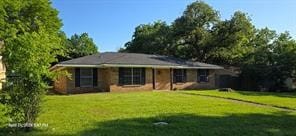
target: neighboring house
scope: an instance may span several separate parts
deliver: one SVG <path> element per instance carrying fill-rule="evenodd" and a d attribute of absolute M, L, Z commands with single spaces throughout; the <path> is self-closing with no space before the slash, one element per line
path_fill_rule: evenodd
<path fill-rule="evenodd" d="M 0 56 L 0 91 L 2 88 L 3 82 L 5 81 L 6 75 L 5 74 L 6 70 L 5 66 L 2 61 L 2 56 Z"/>
<path fill-rule="evenodd" d="M 224 68 L 216 65 L 197 62 L 187 61 L 171 57 L 157 55 L 153 55 L 132 53 L 123 53 L 107 52 L 78 58 L 71 60 L 62 62 L 57 64 L 51 68 L 53 70 L 70 72 L 71 77 L 66 76 L 66 75 L 58 77 L 56 81 L 54 81 L 54 90 L 61 93 L 73 93 L 96 92 L 110 92 L 133 91 L 169 90 L 186 89 L 212 89 L 217 88 L 216 83 L 216 71 Z"/>

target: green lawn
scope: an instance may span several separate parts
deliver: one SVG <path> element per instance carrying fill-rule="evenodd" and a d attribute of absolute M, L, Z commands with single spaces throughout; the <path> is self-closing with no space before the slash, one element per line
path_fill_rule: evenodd
<path fill-rule="evenodd" d="M 281 93 L 261 92 L 257 92 L 239 91 L 229 92 L 209 91 L 193 91 L 188 93 L 192 94 L 198 94 L 214 96 L 229 98 L 231 98 L 248 101 L 270 105 L 280 107 L 288 108 L 292 109 L 296 109 L 296 93 Z"/>
<path fill-rule="evenodd" d="M 47 123 L 49 127 L 39 129 L 24 135 L 82 135 L 86 136 L 93 135 L 116 135 L 120 136 L 131 135 L 172 136 L 187 135 L 197 135 L 212 136 L 221 135 L 225 136 L 234 135 L 242 135 L 251 136 L 256 135 L 260 136 L 279 135 L 277 136 L 287 135 L 296 136 L 296 113 L 272 108 L 259 106 L 226 100 L 219 98 L 214 98 L 196 95 L 195 93 L 202 93 L 223 96 L 231 96 L 239 98 L 251 98 L 257 101 L 264 102 L 270 101 L 261 101 L 261 99 L 271 99 L 275 102 L 283 104 L 287 102 L 289 104 L 296 103 L 296 98 L 293 97 L 294 94 L 286 94 L 286 96 L 279 96 L 275 94 L 266 93 L 266 94 L 251 95 L 240 92 L 230 93 L 222 93 L 214 91 L 178 91 L 174 92 L 147 92 L 125 93 L 105 93 L 59 96 L 57 95 L 47 96 L 43 104 L 43 110 L 37 122 L 40 123 Z M 163 126 L 156 126 L 152 123 L 164 121 L 170 124 Z"/>

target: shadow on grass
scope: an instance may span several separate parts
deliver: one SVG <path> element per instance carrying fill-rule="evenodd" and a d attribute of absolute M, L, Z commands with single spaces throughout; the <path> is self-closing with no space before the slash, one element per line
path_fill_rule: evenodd
<path fill-rule="evenodd" d="M 253 96 L 270 96 L 283 97 L 292 98 L 296 98 L 296 92 L 267 92 L 251 91 L 243 91 L 239 90 L 241 91 L 232 91 L 238 93 L 242 95 Z M 191 90 L 193 91 L 197 91 L 195 92 L 201 91 L 205 91 L 203 90 Z M 222 93 L 225 93 L 226 94 L 230 92 L 228 92 L 218 91 Z M 219 90 L 208 90 L 211 91 L 217 91 Z M 188 92 L 191 92 L 187 90 L 185 90 Z"/>
<path fill-rule="evenodd" d="M 218 136 L 241 135 L 250 136 L 257 135 L 261 136 L 278 135 L 287 135 L 296 136 L 296 117 L 291 115 L 286 114 L 285 112 L 282 112 L 271 115 L 261 114 L 236 114 L 224 116 L 203 116 L 188 114 L 184 114 L 166 115 L 148 118 L 135 118 L 129 119 L 115 120 L 103 122 L 99 122 L 93 125 L 94 128 L 89 130 L 85 130 L 77 134 L 78 135 L 86 136 L 99 135 L 138 136 L 138 135 L 145 136 L 143 135 L 160 136 L 184 136 L 191 135 L 212 136 L 220 135 Z M 163 121 L 169 123 L 168 125 L 159 126 L 153 125 L 154 122 L 158 122 Z"/>
<path fill-rule="evenodd" d="M 234 91 L 236 92 L 243 95 L 256 96 L 270 96 L 283 97 L 292 98 L 296 98 L 296 93 L 294 92 L 263 92 L 247 91 Z"/>

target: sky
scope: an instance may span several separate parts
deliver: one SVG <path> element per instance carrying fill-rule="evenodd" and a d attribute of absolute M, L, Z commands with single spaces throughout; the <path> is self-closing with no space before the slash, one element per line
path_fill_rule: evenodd
<path fill-rule="evenodd" d="M 59 16 L 63 23 L 62 29 L 66 34 L 69 37 L 75 33 L 80 34 L 84 32 L 88 33 L 98 47 L 99 52 L 116 51 L 121 47 L 123 47 L 125 43 L 131 40 L 135 27 L 141 24 L 153 23 L 154 21 L 161 20 L 166 22 L 169 24 L 173 22 L 177 17 L 181 16 L 187 5 L 195 1 L 193 0 L 52 0 L 53 7 L 59 11 Z M 221 20 L 230 19 L 234 12 L 239 10 L 248 13 L 251 19 L 256 28 L 262 28 L 267 27 L 278 32 L 282 32 L 289 31 L 292 37 L 296 38 L 296 0 L 203 0 L 215 9 L 219 11 Z"/>

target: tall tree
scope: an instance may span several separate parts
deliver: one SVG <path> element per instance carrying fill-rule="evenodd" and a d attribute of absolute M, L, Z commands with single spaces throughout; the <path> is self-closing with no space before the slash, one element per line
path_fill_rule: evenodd
<path fill-rule="evenodd" d="M 209 59 L 206 61 L 218 64 L 239 65 L 244 56 L 250 52 L 253 48 L 250 42 L 251 42 L 254 37 L 255 33 L 255 28 L 251 22 L 251 19 L 246 15 L 248 14 L 238 11 L 237 12 L 236 11 L 230 20 L 228 20 L 222 21 L 213 27 L 213 37 L 212 45 L 213 49 L 211 53 L 207 54 L 209 55 Z"/>
<path fill-rule="evenodd" d="M 253 45 L 255 48 L 245 59 L 243 62 L 242 71 L 242 76 L 246 78 L 251 79 L 256 82 L 255 86 L 257 89 L 264 88 L 267 90 L 275 91 L 276 90 L 283 90 L 287 89 L 285 85 L 285 81 L 289 78 L 295 78 L 296 62 L 296 43 L 287 32 L 277 35 L 275 31 L 269 30 L 268 27 L 260 30 L 256 33 L 256 37 L 253 42 Z"/>
<path fill-rule="evenodd" d="M 77 34 L 72 35 L 65 44 L 66 44 L 66 55 L 69 59 L 76 58 L 89 55 L 94 54 L 98 52 L 98 49 L 95 43 L 94 44 L 92 37 L 91 39 L 87 33 L 83 33 L 79 35 Z"/>
<path fill-rule="evenodd" d="M 200 61 L 204 61 L 207 59 L 207 55 L 211 48 L 210 43 L 212 39 L 211 28 L 219 22 L 218 12 L 211 7 L 207 4 L 201 1 L 197 1 L 187 6 L 187 7 L 182 16 L 176 19 L 172 24 L 174 45 L 170 49 L 176 52 L 172 53 L 176 56 L 187 59 L 191 59 Z"/>
<path fill-rule="evenodd" d="M 137 53 L 156 54 L 160 54 L 164 55 L 165 53 L 167 56 L 167 49 L 169 45 L 169 42 L 170 28 L 165 22 L 159 21 L 157 21 L 151 24 L 145 24 L 137 26 L 135 29 L 132 40 L 128 42 L 125 44 L 125 48 L 120 51 L 123 52 L 132 52 Z"/>
<path fill-rule="evenodd" d="M 53 73 L 49 72 L 50 63 L 56 61 L 56 55 L 62 53 L 59 34 L 62 24 L 58 16 L 58 11 L 51 7 L 51 2 L 48 0 L 33 0 L 35 1 L 27 0 L 2 0 L 0 3 L 0 39 L 5 43 L 1 49 L 1 55 L 3 55 L 3 59 L 7 69 L 7 85 L 1 93 L 3 93 L 7 96 L 4 102 L 9 106 L 9 115 L 13 122 L 11 123 L 34 123 L 39 112 L 41 99 L 47 88 L 47 84 L 43 79 L 53 77 Z"/>

